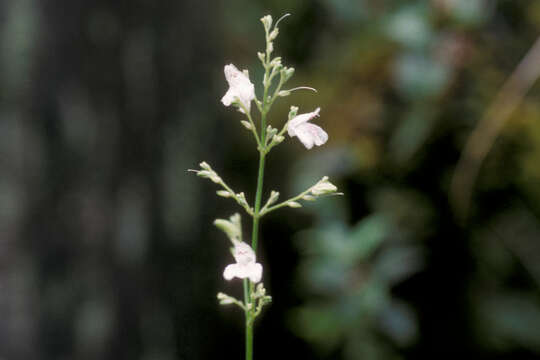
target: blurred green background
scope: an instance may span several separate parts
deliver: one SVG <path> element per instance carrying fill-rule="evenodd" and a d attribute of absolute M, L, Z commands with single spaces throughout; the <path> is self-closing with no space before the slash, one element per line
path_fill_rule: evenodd
<path fill-rule="evenodd" d="M 519 87 L 520 83 L 535 83 L 540 59 L 532 49 L 540 33 L 540 0 L 290 0 L 212 1 L 0 0 L 0 357 L 7 359 L 240 359 L 243 355 L 243 325 L 240 311 L 217 305 L 217 291 L 240 294 L 240 283 L 223 281 L 222 270 L 231 261 L 226 238 L 210 224 L 215 217 L 227 217 L 238 208 L 229 200 L 215 197 L 215 186 L 185 171 L 205 159 L 236 189 L 253 199 L 258 154 L 236 111 L 223 107 L 219 100 L 227 89 L 222 67 L 229 62 L 248 69 L 258 87 L 263 73 L 255 53 L 265 46 L 260 17 L 293 13 L 281 23 L 275 52 L 297 70 L 290 85 L 316 87 L 319 93 L 298 92 L 278 102 L 270 118 L 276 128 L 284 122 L 290 104 L 305 112 L 322 107 L 318 122 L 331 136 L 327 145 L 307 152 L 295 138 L 276 148 L 267 160 L 266 195 L 273 189 L 292 196 L 327 174 L 345 194 L 293 209 L 280 210 L 263 219 L 259 261 L 265 265 L 264 282 L 274 300 L 255 327 L 255 358 L 260 359 L 425 359 L 469 356 L 479 359 L 540 359 L 540 87 Z M 485 148 L 486 155 L 455 171 L 467 143 Z M 513 86 L 504 86 L 528 52 L 532 58 Z"/>

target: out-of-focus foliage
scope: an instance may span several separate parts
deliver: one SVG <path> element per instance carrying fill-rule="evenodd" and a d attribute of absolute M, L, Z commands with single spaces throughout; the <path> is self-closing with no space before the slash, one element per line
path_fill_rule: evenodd
<path fill-rule="evenodd" d="M 421 240 L 430 233 L 429 228 L 433 210 L 421 195 L 411 191 L 382 186 L 372 190 L 373 194 L 368 202 L 371 214 L 349 227 L 345 209 L 347 201 L 334 198 L 309 206 L 307 210 L 322 214 L 316 227 L 300 233 L 295 241 L 303 259 L 299 265 L 297 285 L 306 295 L 308 302 L 290 312 L 289 321 L 291 327 L 298 336 L 307 340 L 327 356 L 331 353 L 341 353 L 344 359 L 366 359 L 399 358 L 399 349 L 413 345 L 418 336 L 418 325 L 415 313 L 411 306 L 393 295 L 392 289 L 421 269 L 424 261 Z M 348 157 L 342 152 L 322 153 L 297 166 L 296 188 L 302 188 L 312 174 L 315 164 L 324 162 L 334 165 L 337 161 L 328 161 L 333 154 L 334 160 Z"/>
<path fill-rule="evenodd" d="M 303 287 L 307 288 L 310 295 L 308 303 L 292 312 L 291 321 L 297 335 L 328 351 L 336 351 L 339 346 L 343 346 L 344 358 L 351 359 L 361 358 L 370 359 L 385 358 L 392 352 L 388 342 L 381 339 L 382 334 L 399 346 L 409 345 L 417 337 L 417 326 L 414 314 L 410 307 L 391 296 L 391 288 L 416 270 L 420 263 L 418 248 L 402 243 L 403 239 L 391 242 L 392 234 L 396 234 L 394 225 L 382 214 L 369 216 L 350 229 L 343 228 L 343 223 L 337 222 L 302 234 L 299 243 L 304 260 L 300 265 L 300 278 L 298 282 Z"/>
<path fill-rule="evenodd" d="M 350 2 L 326 1 L 321 5 L 328 16 L 325 40 L 317 44 L 313 69 L 305 78 L 318 78 L 324 101 L 322 115 L 334 136 L 334 144 L 345 145 L 345 150 L 323 149 L 316 155 L 311 154 L 296 172 L 303 186 L 293 186 L 297 190 L 307 185 L 307 178 L 324 174 L 342 177 L 346 197 L 337 209 L 330 199 L 312 214 L 322 213 L 311 230 L 300 233 L 298 241 L 300 258 L 298 287 L 305 300 L 291 315 L 289 320 L 294 333 L 320 349 L 323 358 L 334 352 L 348 359 L 368 358 L 383 359 L 405 354 L 420 356 L 430 353 L 430 349 L 451 341 L 463 352 L 485 356 L 497 354 L 531 356 L 540 354 L 538 344 L 540 329 L 539 268 L 540 263 L 538 177 L 540 166 L 538 130 L 540 119 L 537 109 L 538 91 L 534 88 L 508 122 L 482 169 L 473 200 L 474 215 L 462 226 L 448 203 L 449 183 L 464 142 L 502 85 L 540 33 L 540 6 L 535 2 L 441 0 L 437 1 Z M 397 264 L 403 264 L 401 281 L 388 282 L 383 274 Z M 420 259 L 427 265 L 411 279 L 406 279 Z M 387 251 L 402 255 L 402 260 L 384 262 Z M 415 256 L 407 259 L 403 241 L 414 249 Z M 377 240 L 374 254 L 362 254 L 362 250 L 374 246 Z M 334 74 L 335 80 L 328 84 L 329 74 Z"/>
<path fill-rule="evenodd" d="M 538 289 L 540 285 L 540 265 L 538 254 L 540 254 L 540 243 L 530 241 L 530 239 L 540 239 L 540 225 L 531 212 L 521 206 L 504 211 L 499 214 L 474 236 L 471 243 L 471 249 L 478 264 L 476 272 L 472 278 L 469 293 L 471 304 L 471 312 L 481 345 L 486 348 L 496 349 L 500 351 L 509 351 L 521 348 L 529 349 L 536 353 L 540 353 L 540 341 L 537 335 L 540 331 L 540 299 Z"/>

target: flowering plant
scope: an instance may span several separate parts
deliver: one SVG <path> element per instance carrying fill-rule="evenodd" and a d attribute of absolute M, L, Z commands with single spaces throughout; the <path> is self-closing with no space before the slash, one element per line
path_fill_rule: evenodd
<path fill-rule="evenodd" d="M 319 116 L 320 108 L 308 113 L 298 114 L 298 107 L 291 106 L 288 118 L 280 130 L 269 125 L 267 116 L 275 100 L 279 97 L 289 96 L 293 91 L 303 89 L 316 90 L 308 87 L 299 87 L 291 89 L 282 89 L 294 73 L 294 69 L 283 65 L 280 57 L 272 57 L 273 49 L 273 42 L 279 34 L 278 23 L 289 14 L 285 14 L 274 25 L 271 15 L 264 16 L 261 20 L 265 29 L 266 51 L 257 53 L 265 72 L 262 80 L 263 92 L 261 99 L 257 98 L 254 85 L 251 81 L 247 70 L 240 71 L 234 64 L 225 65 L 224 72 L 229 88 L 221 100 L 224 105 L 236 107 L 246 117 L 240 123 L 253 134 L 259 153 L 258 177 L 254 205 L 250 206 L 243 192 L 236 193 L 206 162 L 200 163 L 200 170 L 193 170 L 198 176 L 209 179 L 221 187 L 217 192 L 218 196 L 235 200 L 253 220 L 252 227 L 251 246 L 243 240 L 240 214 L 236 213 L 228 219 L 217 219 L 213 223 L 225 233 L 233 245 L 231 251 L 235 261 L 224 269 L 223 275 L 226 280 L 243 279 L 243 301 L 221 292 L 216 295 L 221 305 L 235 304 L 244 311 L 246 322 L 246 360 L 251 360 L 253 356 L 253 323 L 262 310 L 263 306 L 271 302 L 271 297 L 267 294 L 262 282 L 263 268 L 261 264 L 256 262 L 256 256 L 260 219 L 269 212 L 284 207 L 298 208 L 302 206 L 299 200 L 312 201 L 322 196 L 339 194 L 336 187 L 325 176 L 314 185 L 298 195 L 276 204 L 280 194 L 273 189 L 266 202 L 262 207 L 262 198 L 265 162 L 266 157 L 272 148 L 284 141 L 286 131 L 291 138 L 296 136 L 307 149 L 311 149 L 314 145 L 321 146 L 328 140 L 328 135 L 322 128 L 309 122 Z M 251 114 L 251 104 L 253 100 L 260 114 L 260 126 L 256 126 Z M 271 88 L 276 79 L 277 85 Z"/>

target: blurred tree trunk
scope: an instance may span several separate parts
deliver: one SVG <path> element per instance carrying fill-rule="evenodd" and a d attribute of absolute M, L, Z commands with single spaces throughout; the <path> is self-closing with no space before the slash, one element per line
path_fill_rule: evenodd
<path fill-rule="evenodd" d="M 215 116 L 205 102 L 215 102 L 216 95 L 209 91 L 210 75 L 206 69 L 215 68 L 216 53 L 214 8 L 197 1 L 68 1 L 6 0 L 0 4 L 2 35 L 2 95 L 1 120 L 2 164 L 2 218 L 0 315 L 0 355 L 10 359 L 129 359 L 157 356 L 161 359 L 184 358 L 203 358 L 207 349 L 200 337 L 212 324 L 195 319 L 197 304 L 186 286 L 197 284 L 197 267 L 204 268 L 206 263 L 195 263 L 191 256 L 196 242 L 186 240 L 199 233 L 197 207 L 188 208 L 198 200 L 192 181 L 183 179 L 186 169 L 195 164 L 202 141 L 197 141 L 196 127 L 188 121 L 196 114 L 199 128 L 209 128 Z"/>

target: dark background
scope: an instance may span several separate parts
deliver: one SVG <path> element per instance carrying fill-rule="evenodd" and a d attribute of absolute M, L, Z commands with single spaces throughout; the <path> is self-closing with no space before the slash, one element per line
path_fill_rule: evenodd
<path fill-rule="evenodd" d="M 262 72 L 256 53 L 265 47 L 260 17 L 293 13 L 281 23 L 275 53 L 297 69 L 290 86 L 315 86 L 319 93 L 298 92 L 279 101 L 269 117 L 276 128 L 282 125 L 290 105 L 299 105 L 301 113 L 322 107 L 319 123 L 331 136 L 326 146 L 308 151 L 294 138 L 271 152 L 266 165 L 265 195 L 273 188 L 290 197 L 327 174 L 346 196 L 326 198 L 300 209 L 284 209 L 263 218 L 259 261 L 265 265 L 264 282 L 274 300 L 255 325 L 255 358 L 260 359 L 415 359 L 469 357 L 480 359 L 540 359 L 540 88 L 503 87 L 540 34 L 540 2 L 536 0 L 475 0 L 389 1 L 351 0 L 169 1 L 0 0 L 0 357 L 7 359 L 240 359 L 243 355 L 243 320 L 239 309 L 219 306 L 214 295 L 220 290 L 241 297 L 240 281 L 224 282 L 222 269 L 231 262 L 227 239 L 211 225 L 215 217 L 226 218 L 239 209 L 230 200 L 214 197 L 215 185 L 186 171 L 206 159 L 234 188 L 253 200 L 258 155 L 250 135 L 240 124 L 241 115 L 219 101 L 227 89 L 222 67 L 229 62 L 248 69 L 259 92 Z M 485 147 L 487 156 L 455 170 L 467 142 Z M 510 108 L 499 129 L 493 119 Z M 529 70 L 522 81 L 534 83 L 537 74 Z M 472 191 L 458 180 L 469 179 Z M 245 232 L 251 223 L 244 217 Z"/>

